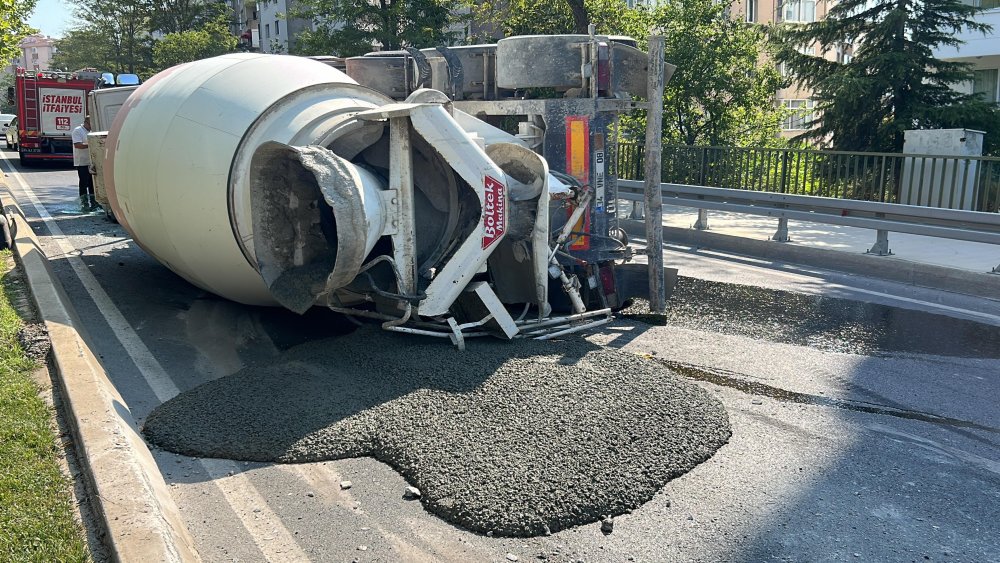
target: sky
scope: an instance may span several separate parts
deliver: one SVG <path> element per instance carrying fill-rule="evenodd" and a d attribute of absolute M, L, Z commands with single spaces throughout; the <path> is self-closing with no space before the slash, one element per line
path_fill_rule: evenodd
<path fill-rule="evenodd" d="M 40 30 L 42 34 L 56 38 L 61 38 L 70 26 L 73 18 L 72 13 L 74 6 L 66 0 L 38 0 L 34 13 L 29 19 L 29 25 Z"/>

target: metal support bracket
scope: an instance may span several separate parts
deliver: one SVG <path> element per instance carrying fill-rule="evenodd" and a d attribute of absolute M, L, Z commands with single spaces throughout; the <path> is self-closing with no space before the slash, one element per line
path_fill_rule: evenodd
<path fill-rule="evenodd" d="M 398 280 L 399 292 L 407 294 L 415 294 L 417 288 L 415 214 L 414 191 L 412 164 L 412 154 L 410 148 L 410 123 L 406 117 L 391 117 L 390 122 L 390 190 L 396 194 L 396 214 L 392 216 L 390 228 L 397 230 L 392 236 L 393 242 L 393 258 L 399 268 L 400 279 Z"/>
<path fill-rule="evenodd" d="M 865 253 L 881 256 L 888 256 L 893 254 L 889 247 L 888 238 L 888 230 L 877 229 L 876 234 L 876 243 Z"/>
<path fill-rule="evenodd" d="M 707 209 L 698 209 L 698 217 L 696 221 L 693 226 L 694 229 L 699 230 L 709 230 L 708 213 Z"/>
<path fill-rule="evenodd" d="M 790 240 L 788 233 L 788 219 L 784 217 L 780 217 L 777 230 L 771 238 L 772 241 L 779 242 L 789 242 Z"/>

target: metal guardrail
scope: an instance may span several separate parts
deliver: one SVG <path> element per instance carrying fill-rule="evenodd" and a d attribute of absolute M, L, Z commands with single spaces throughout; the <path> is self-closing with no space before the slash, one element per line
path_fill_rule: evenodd
<path fill-rule="evenodd" d="M 661 181 L 675 184 L 694 185 L 811 196 L 993 212 L 1000 210 L 1000 158 L 890 153 L 868 153 L 795 149 L 676 146 L 663 146 Z M 619 178 L 641 181 L 644 176 L 643 146 L 631 143 L 620 143 L 618 159 Z"/>
<path fill-rule="evenodd" d="M 872 229 L 877 231 L 876 243 L 869 252 L 882 255 L 889 254 L 887 232 L 897 232 L 1000 245 L 1000 214 L 878 202 L 845 200 L 835 198 L 764 192 L 664 183 L 662 187 L 663 204 L 691 207 L 701 210 L 697 228 L 708 228 L 703 211 L 709 209 L 774 217 L 779 219 L 779 228 L 772 240 L 787 241 L 787 221 L 791 219 Z M 644 182 L 619 179 L 618 196 L 622 199 L 641 202 L 644 197 Z"/>

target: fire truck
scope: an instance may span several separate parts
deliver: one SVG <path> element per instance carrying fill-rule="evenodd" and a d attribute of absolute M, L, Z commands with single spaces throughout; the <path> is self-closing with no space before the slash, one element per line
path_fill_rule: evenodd
<path fill-rule="evenodd" d="M 13 95 L 16 106 L 18 145 L 19 158 L 22 166 L 29 167 L 38 162 L 50 161 L 71 163 L 73 158 L 71 131 L 82 123 L 87 112 L 87 96 L 89 92 L 105 84 L 105 79 L 100 72 L 81 71 L 75 72 L 35 71 L 17 68 Z"/>

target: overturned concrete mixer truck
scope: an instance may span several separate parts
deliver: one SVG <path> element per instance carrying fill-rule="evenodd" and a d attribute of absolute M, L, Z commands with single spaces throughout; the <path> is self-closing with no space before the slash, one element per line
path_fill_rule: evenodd
<path fill-rule="evenodd" d="M 128 96 L 107 132 L 99 170 L 113 215 L 144 251 L 196 286 L 242 304 L 281 306 L 300 313 L 318 305 L 346 315 L 380 320 L 386 330 L 447 337 L 462 349 L 468 336 L 549 338 L 606 323 L 632 296 L 641 296 L 648 286 L 646 266 L 629 262 L 633 254 L 617 216 L 614 130 L 620 114 L 642 106 L 631 95 L 645 96 L 647 55 L 624 40 L 592 35 L 516 36 L 491 45 L 375 53 L 346 60 L 347 73 L 308 58 L 259 54 L 232 54 L 180 65 L 157 74 Z M 532 98 L 533 89 L 545 89 L 558 97 Z"/>

